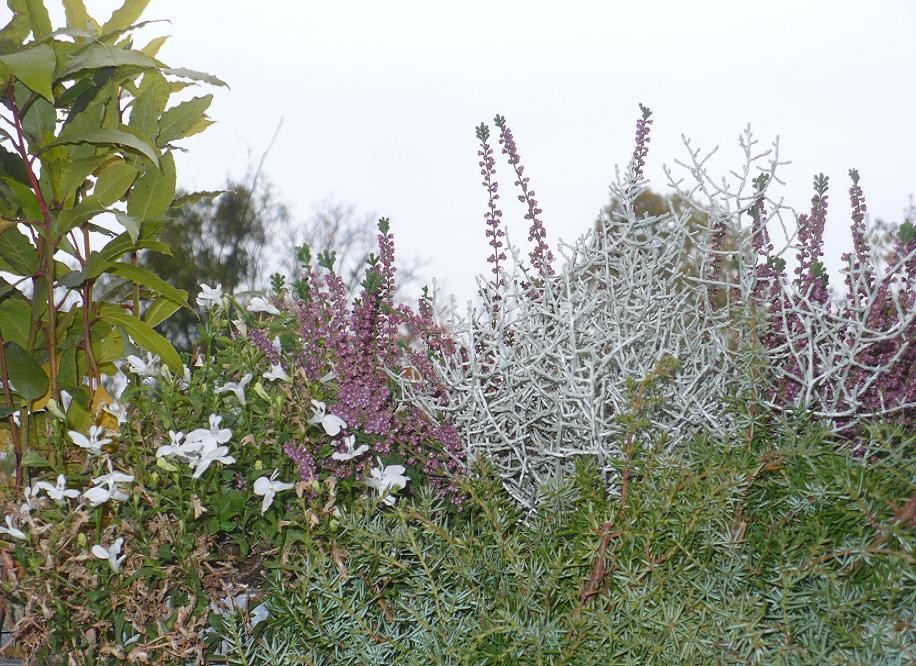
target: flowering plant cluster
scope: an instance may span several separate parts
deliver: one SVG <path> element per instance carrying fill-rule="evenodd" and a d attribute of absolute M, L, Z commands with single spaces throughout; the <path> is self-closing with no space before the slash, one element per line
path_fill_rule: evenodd
<path fill-rule="evenodd" d="M 536 199 L 522 167 L 515 139 L 503 116 L 494 120 L 530 225 L 529 268 L 509 241 L 498 199 L 494 152 L 486 123 L 477 127 L 479 166 L 489 203 L 485 215 L 493 278 L 480 280 L 482 304 L 453 324 L 459 344 L 453 353 L 430 353 L 437 381 L 430 385 L 428 374 L 400 376 L 403 392 L 428 416 L 454 422 L 468 456 L 491 460 L 515 499 L 531 509 L 547 479 L 571 472 L 579 456 L 594 457 L 614 488 L 623 454 L 624 418 L 631 406 L 627 383 L 652 376 L 658 363 L 672 358 L 678 367 L 648 418 L 674 448 L 705 429 L 722 432 L 736 417 L 725 409 L 730 395 L 750 398 L 747 437 L 752 433 L 758 407 L 810 411 L 815 417 L 829 420 L 838 431 L 859 432 L 867 419 L 878 417 L 913 426 L 916 409 L 916 277 L 916 247 L 910 227 L 903 227 L 892 264 L 881 274 L 867 246 L 864 201 L 857 172 L 851 171 L 854 253 L 846 257 L 846 299 L 830 292 L 822 256 L 827 207 L 827 177 L 817 176 L 811 212 L 797 218 L 797 231 L 785 249 L 775 250 L 766 222 L 782 219 L 783 207 L 767 193 L 779 166 L 778 147 L 758 154 L 749 127 L 740 140 L 746 165 L 733 173 L 736 183 L 709 176 L 706 157 L 688 143 L 691 189 L 668 173 L 682 205 L 658 215 L 638 214 L 637 200 L 649 187 L 643 175 L 652 122 L 650 110 L 642 105 L 632 159 L 610 190 L 616 206 L 604 212 L 595 230 L 572 245 L 560 245 L 565 265 L 555 273 Z M 783 254 L 792 241 L 798 249 L 794 280 L 787 279 Z M 448 401 L 438 399 L 444 385 Z"/>
<path fill-rule="evenodd" d="M 175 374 L 154 354 L 129 353 L 120 365 L 130 380 L 118 397 L 96 405 L 89 428 L 75 430 L 73 417 L 82 413 L 73 399 L 55 406 L 49 456 L 31 455 L 24 497 L 10 494 L 0 538 L 12 546 L 6 589 L 21 608 L 15 630 L 17 644 L 28 651 L 83 650 L 153 659 L 200 656 L 205 647 L 197 635 L 209 626 L 211 616 L 230 610 L 236 598 L 257 599 L 265 574 L 248 570 L 262 565 L 267 553 L 280 551 L 272 567 L 323 534 L 333 535 L 343 510 L 385 510 L 423 486 L 453 503 L 459 502 L 464 459 L 447 425 L 435 422 L 400 402 L 394 380 L 408 355 L 417 360 L 411 337 L 421 337 L 429 345 L 447 347 L 449 338 L 433 323 L 430 297 L 423 297 L 419 313 L 393 302 L 393 243 L 384 220 L 379 238 L 381 259 L 372 258 L 361 298 L 347 303 L 327 256 L 289 289 L 277 278 L 273 295 L 238 299 L 204 284 L 196 301 L 206 321 L 200 347 Z M 47 616 L 55 601 L 68 595 L 81 610 L 77 614 Z M 79 629 L 95 617 L 96 640 L 87 640 Z M 86 590 L 105 589 L 105 596 L 68 592 L 75 584 Z M 193 618 L 189 625 L 167 630 L 178 617 Z M 145 603 L 150 595 L 161 595 L 160 605 Z"/>
<path fill-rule="evenodd" d="M 784 262 L 774 262 L 771 243 L 762 243 L 767 236 L 765 208 L 756 208 L 754 237 L 759 239 L 756 248 L 761 257 L 753 293 L 755 304 L 765 313 L 769 326 L 763 339 L 773 360 L 775 384 L 771 402 L 781 408 L 806 408 L 857 438 L 856 428 L 864 419 L 878 417 L 901 423 L 910 428 L 916 426 L 916 236 L 909 225 L 899 230 L 891 264 L 881 272 L 878 259 L 870 248 L 865 221 L 866 206 L 858 172 L 850 169 L 853 252 L 843 255 L 845 289 L 842 299 L 832 295 L 823 263 L 823 238 L 828 202 L 828 178 L 821 173 L 815 179 L 810 212 L 798 217 L 798 247 L 794 280 L 787 279 Z"/>

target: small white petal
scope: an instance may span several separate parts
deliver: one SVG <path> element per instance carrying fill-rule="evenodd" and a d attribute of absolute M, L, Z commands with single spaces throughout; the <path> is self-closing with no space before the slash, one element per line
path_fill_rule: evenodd
<path fill-rule="evenodd" d="M 273 305 L 264 298 L 259 296 L 256 296 L 251 299 L 248 304 L 246 309 L 251 312 L 262 312 L 274 315 L 279 315 L 280 311 Z"/>

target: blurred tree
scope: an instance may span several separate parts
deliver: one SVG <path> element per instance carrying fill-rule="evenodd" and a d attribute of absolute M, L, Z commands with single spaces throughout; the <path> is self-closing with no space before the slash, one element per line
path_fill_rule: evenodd
<path fill-rule="evenodd" d="M 710 224 L 709 216 L 702 206 L 677 194 L 663 195 L 647 190 L 638 195 L 634 203 L 634 211 L 637 218 L 658 216 L 669 213 L 677 215 L 690 213 L 689 226 L 695 230 L 697 238 L 702 238 L 704 229 Z M 733 261 L 726 260 L 729 252 L 734 252 L 740 241 L 724 226 L 710 228 L 711 240 L 723 254 L 713 265 L 707 267 L 707 277 L 717 276 L 722 282 L 729 278 L 732 283 L 737 279 L 736 267 Z M 698 247 L 689 240 L 686 244 L 687 256 L 682 266 L 683 274 L 690 277 L 699 277 L 704 262 L 710 262 L 710 257 L 704 255 L 703 248 Z M 596 231 L 600 231 L 605 219 L 622 214 L 622 202 L 612 197 L 610 202 L 602 209 L 602 213 L 594 224 Z M 720 306 L 725 304 L 725 294 L 720 289 L 714 296 L 714 301 Z"/>
<path fill-rule="evenodd" d="M 192 199 L 178 209 L 173 220 L 164 226 L 161 238 L 171 249 L 174 256 L 146 253 L 141 258 L 142 263 L 157 274 L 165 277 L 176 287 L 187 290 L 192 304 L 201 284 L 222 285 L 225 292 L 230 293 L 240 288 L 253 288 L 258 284 L 268 228 L 288 222 L 289 216 L 286 207 L 277 202 L 269 185 L 259 185 L 255 179 L 253 186 L 229 181 L 223 193 L 214 198 Z M 189 350 L 195 340 L 199 318 L 195 310 L 183 309 L 162 323 L 161 330 L 179 349 Z"/>
<path fill-rule="evenodd" d="M 297 278 L 301 267 L 298 257 L 298 248 L 307 244 L 314 256 L 325 251 L 332 251 L 335 255 L 335 272 L 342 278 L 351 298 L 355 297 L 360 291 L 367 262 L 372 253 L 378 254 L 377 237 L 377 216 L 371 213 L 359 214 L 353 205 L 345 204 L 326 198 L 313 207 L 313 216 L 303 225 L 292 225 L 285 219 L 278 219 L 273 237 L 277 240 L 274 256 L 281 258 L 276 269 L 290 280 Z M 395 297 L 405 297 L 418 281 L 417 272 L 426 262 L 416 259 L 406 261 L 399 257 L 397 261 L 397 275 Z"/>
<path fill-rule="evenodd" d="M 221 285 L 225 293 L 267 289 L 271 272 L 279 272 L 292 283 L 301 270 L 296 250 L 306 243 L 315 254 L 331 250 L 336 256 L 335 269 L 344 281 L 352 298 L 359 292 L 369 254 L 378 253 L 376 221 L 372 214 L 359 215 L 353 206 L 326 199 L 317 205 L 311 218 L 303 224 L 296 224 L 287 206 L 277 198 L 271 183 L 256 175 L 249 184 L 229 181 L 224 192 L 214 198 L 197 198 L 190 196 L 163 231 L 162 240 L 172 249 L 174 256 L 146 253 L 141 260 L 144 266 L 165 277 L 175 286 L 188 291 L 192 305 L 201 285 Z M 178 349 L 189 351 L 196 340 L 199 318 L 196 310 L 183 309 L 163 323 L 160 329 Z M 417 271 L 423 262 L 398 260 L 397 296 L 404 297 L 417 283 Z"/>

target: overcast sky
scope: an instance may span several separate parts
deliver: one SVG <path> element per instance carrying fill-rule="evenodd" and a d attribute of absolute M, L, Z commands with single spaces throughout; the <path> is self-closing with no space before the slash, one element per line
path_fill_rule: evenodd
<path fill-rule="evenodd" d="M 314 204 L 328 197 L 391 218 L 400 256 L 428 257 L 427 277 L 438 277 L 462 301 L 474 295 L 473 275 L 485 269 L 484 196 L 478 172 L 474 126 L 498 113 L 507 116 L 544 214 L 549 240 L 572 239 L 585 232 L 606 199 L 615 164 L 628 162 L 639 101 L 656 114 L 647 174 L 664 191 L 661 165 L 683 157 L 682 132 L 704 147 L 723 146 L 712 170 L 723 174 L 738 165 L 737 136 L 749 121 L 765 146 L 779 134 L 782 155 L 793 162 L 782 170 L 788 204 L 806 209 L 813 174 L 821 170 L 831 177 L 833 209 L 827 224 L 829 266 L 848 248 L 848 168 L 859 168 L 871 214 L 898 221 L 910 194 L 916 192 L 916 4 L 911 0 L 871 2 L 773 0 L 637 1 L 440 0 L 332 1 L 152 0 L 146 17 L 171 20 L 155 30 L 173 35 L 159 55 L 165 63 L 209 71 L 229 82 L 231 90 L 219 89 L 210 114 L 218 124 L 185 144 L 191 151 L 180 159 L 180 178 L 186 187 L 209 190 L 224 184 L 227 175 L 242 176 L 264 151 L 282 119 L 282 129 L 266 163 L 266 174 L 300 219 L 308 218 Z M 521 241 L 527 227 L 520 209 L 506 205 L 505 219 Z M 92 14 L 104 14 L 118 2 L 85 0 Z M 498 161 L 504 193 L 511 184 L 503 161 Z"/>

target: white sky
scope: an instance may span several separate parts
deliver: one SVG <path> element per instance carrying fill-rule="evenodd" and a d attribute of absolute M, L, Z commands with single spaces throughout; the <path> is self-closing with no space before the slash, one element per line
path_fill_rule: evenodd
<path fill-rule="evenodd" d="M 438 277 L 461 302 L 474 294 L 474 275 L 487 269 L 483 214 L 486 200 L 478 172 L 474 126 L 498 113 L 507 116 L 544 214 L 549 240 L 572 239 L 586 231 L 606 199 L 615 163 L 625 165 L 631 152 L 639 101 L 655 112 L 648 172 L 658 190 L 665 191 L 661 165 L 683 157 L 682 132 L 704 147 L 723 146 L 714 168 L 723 175 L 739 165 L 736 138 L 749 121 L 765 146 L 779 133 L 782 156 L 793 163 L 782 170 L 787 203 L 803 211 L 809 203 L 812 175 L 821 170 L 831 177 L 832 212 L 828 220 L 828 266 L 837 267 L 840 253 L 848 248 L 848 168 L 859 168 L 871 215 L 898 221 L 910 193 L 916 193 L 916 4 L 911 0 L 870 2 L 773 0 L 637 1 L 438 0 L 332 1 L 153 0 L 145 17 L 171 19 L 155 31 L 173 35 L 159 55 L 165 63 L 213 72 L 228 82 L 232 90 L 218 89 L 210 114 L 218 124 L 185 143 L 191 151 L 179 160 L 179 179 L 193 189 L 218 189 L 229 175 L 240 177 L 267 147 L 280 120 L 284 125 L 266 164 L 266 174 L 300 219 L 309 217 L 313 205 L 327 196 L 391 218 L 400 257 L 428 257 L 427 277 Z M 513 237 L 523 241 L 528 227 L 508 193 L 511 183 L 504 160 L 498 160 L 504 215 Z M 104 16 L 119 2 L 86 0 L 91 14 Z"/>

